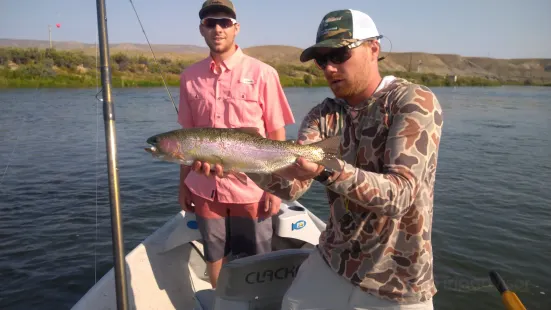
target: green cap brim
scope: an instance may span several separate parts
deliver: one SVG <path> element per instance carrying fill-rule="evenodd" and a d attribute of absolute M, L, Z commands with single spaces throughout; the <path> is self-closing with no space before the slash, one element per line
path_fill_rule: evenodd
<path fill-rule="evenodd" d="M 316 50 L 320 48 L 339 48 L 347 46 L 357 41 L 357 39 L 328 39 L 330 40 L 325 40 L 318 43 L 307 48 L 301 53 L 300 58 L 300 62 L 305 62 L 310 60 L 314 58 Z"/>

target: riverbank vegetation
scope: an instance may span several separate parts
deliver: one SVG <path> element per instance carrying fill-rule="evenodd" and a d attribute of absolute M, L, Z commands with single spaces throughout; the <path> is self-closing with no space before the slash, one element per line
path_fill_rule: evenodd
<path fill-rule="evenodd" d="M 0 88 L 71 87 L 94 87 L 101 84 L 98 59 L 94 56 L 78 51 L 70 51 L 50 49 L 22 48 L 0 48 Z M 149 87 L 162 86 L 161 73 L 169 86 L 178 86 L 180 72 L 198 59 L 181 59 L 160 57 L 156 63 L 152 57 L 138 56 L 131 56 L 119 52 L 111 55 L 112 87 Z M 512 85 L 540 85 L 551 86 L 551 82 L 546 84 L 529 79 L 518 81 L 461 76 L 454 80 L 449 77 L 428 73 L 422 73 L 399 71 L 380 72 L 384 75 L 390 74 L 408 79 L 429 86 L 489 86 Z M 286 87 L 318 87 L 327 85 L 322 72 L 312 62 L 302 65 L 279 63 L 274 63 L 266 61 L 278 71 L 282 85 Z"/>

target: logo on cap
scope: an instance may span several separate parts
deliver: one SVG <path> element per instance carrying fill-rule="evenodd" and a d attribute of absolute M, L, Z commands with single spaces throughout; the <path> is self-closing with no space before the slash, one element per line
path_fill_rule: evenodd
<path fill-rule="evenodd" d="M 325 20 L 325 23 L 333 22 L 334 21 L 338 21 L 342 19 L 342 16 L 338 16 L 340 17 L 330 17 Z"/>

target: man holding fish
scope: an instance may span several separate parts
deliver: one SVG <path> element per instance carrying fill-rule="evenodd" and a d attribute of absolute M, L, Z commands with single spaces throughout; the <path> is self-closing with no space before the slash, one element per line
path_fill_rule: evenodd
<path fill-rule="evenodd" d="M 441 104 L 431 90 L 424 86 L 391 76 L 381 77 L 378 66 L 380 51 L 380 35 L 373 21 L 367 14 L 353 10 L 338 10 L 326 14 L 319 25 L 315 45 L 304 50 L 300 58 L 304 62 L 313 59 L 323 72 L 336 98 L 328 98 L 312 110 L 302 123 L 299 133 L 298 144 L 310 145 L 332 135 L 342 136 L 337 168 L 329 169 L 298 154 L 296 163 L 271 173 L 248 175 L 262 188 L 290 201 L 299 198 L 315 180 L 326 186 L 330 207 L 330 214 L 326 230 L 322 233 L 317 248 L 302 265 L 282 304 L 283 309 L 433 309 L 433 297 L 436 292 L 433 275 L 433 258 L 431 240 L 435 175 L 443 121 Z M 223 176 L 224 165 L 216 162 L 195 162 L 195 171 L 215 171 L 217 175 Z M 341 120 L 343 124 L 342 131 L 337 126 Z"/>
<path fill-rule="evenodd" d="M 199 128 L 227 128 L 246 127 L 269 139 L 284 140 L 286 136 L 284 126 L 295 122 L 275 69 L 245 54 L 235 42 L 240 26 L 236 19 L 234 4 L 228 0 L 206 0 L 198 14 L 201 20 L 199 30 L 210 50 L 210 56 L 203 60 L 190 66 L 181 74 L 179 114 L 178 121 L 184 129 Z M 204 240 L 205 255 L 211 284 L 216 287 L 219 272 L 224 259 L 231 253 L 235 256 L 246 256 L 271 251 L 272 224 L 271 216 L 279 210 L 280 198 L 264 191 L 252 182 L 238 179 L 233 174 L 224 179 L 211 175 L 208 170 L 205 175 L 191 171 L 189 166 L 181 166 L 179 201 L 185 211 L 196 213 L 199 229 Z"/>

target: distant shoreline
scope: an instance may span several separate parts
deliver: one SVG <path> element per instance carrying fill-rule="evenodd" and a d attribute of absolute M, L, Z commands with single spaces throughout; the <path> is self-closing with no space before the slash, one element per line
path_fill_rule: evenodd
<path fill-rule="evenodd" d="M 97 81 L 95 73 L 79 74 L 57 74 L 56 76 L 44 77 L 37 75 L 15 76 L 5 73 L 6 69 L 0 69 L 0 89 L 48 88 L 94 88 L 101 85 L 101 77 L 98 72 Z M 445 76 L 440 76 L 433 74 L 408 74 L 405 72 L 381 72 L 382 75 L 392 75 L 405 78 L 412 82 L 418 83 L 430 87 L 496 87 L 509 85 L 520 86 L 551 86 L 551 83 L 546 84 L 524 83 L 514 81 L 502 82 L 487 79 L 472 77 L 464 77 L 455 83 L 449 82 Z M 113 88 L 141 88 L 164 87 L 160 74 L 156 76 L 150 75 L 137 78 L 135 76 L 118 73 L 112 73 L 111 83 Z M 280 79 L 282 86 L 286 88 L 301 87 L 319 88 L 320 87 L 329 87 L 323 78 L 312 79 L 310 83 L 301 78 L 291 77 L 284 74 L 280 73 Z M 174 74 L 164 74 L 166 84 L 170 87 L 179 87 L 179 76 Z"/>
<path fill-rule="evenodd" d="M 79 82 L 76 80 L 66 79 L 58 80 L 54 79 L 42 80 L 22 80 L 18 79 L 12 80 L 0 77 L 0 89 L 31 89 L 35 88 L 50 89 L 61 89 L 65 88 L 84 89 L 91 89 L 97 86 L 101 87 L 101 82 L 94 84 L 83 82 Z M 112 88 L 116 89 L 129 88 L 149 88 L 164 87 L 164 83 L 151 80 L 128 80 L 112 79 Z M 519 83 L 498 84 L 486 85 L 481 85 L 476 83 L 457 85 L 442 85 L 438 83 L 424 83 L 421 81 L 415 81 L 409 80 L 429 87 L 489 87 L 512 86 L 520 86 L 524 87 L 528 86 L 551 87 L 551 84 L 536 84 L 526 85 Z M 289 82 L 282 81 L 282 87 L 287 88 L 316 88 L 329 87 L 325 85 L 308 85 L 297 80 Z M 179 83 L 171 83 L 167 82 L 167 87 L 179 87 Z"/>
<path fill-rule="evenodd" d="M 100 80 L 96 85 L 96 79 L 89 76 L 77 75 L 68 75 L 58 76 L 54 78 L 44 78 L 40 79 L 35 76 L 31 76 L 26 78 L 13 78 L 2 76 L 0 72 L 0 89 L 50 88 L 94 88 L 102 85 Z M 461 83 L 455 84 L 442 82 L 445 77 L 439 79 L 427 74 L 425 75 L 421 74 L 420 79 L 414 79 L 403 76 L 405 78 L 412 82 L 418 83 L 430 87 L 495 87 L 511 85 L 516 86 L 545 86 L 550 87 L 551 83 L 545 84 L 528 84 L 517 82 L 500 83 L 491 80 L 477 79 L 471 79 Z M 134 79 L 122 76 L 117 77 L 113 76 L 111 82 L 113 88 L 146 88 L 163 87 L 164 85 L 160 79 Z M 280 76 L 281 86 L 287 88 L 291 88 L 295 87 L 302 88 L 313 88 L 328 87 L 327 83 L 323 80 L 314 81 L 313 84 L 308 84 L 300 79 L 295 79 L 284 76 Z M 175 81 L 171 79 L 167 81 L 165 76 L 166 85 L 170 87 L 179 87 L 179 81 Z M 402 76 L 398 73 L 387 73 L 400 77 Z M 424 83 L 423 79 L 427 80 Z"/>
<path fill-rule="evenodd" d="M 0 48 L 0 89 L 19 88 L 91 88 L 100 85 L 100 72 L 95 70 L 96 64 L 96 57 L 77 51 L 61 51 L 53 49 L 21 48 Z M 156 62 L 151 58 L 143 56 L 129 56 L 123 53 L 116 53 L 111 55 L 112 88 L 157 87 L 163 86 L 161 72 L 164 77 L 168 86 L 179 86 L 179 73 L 196 60 L 192 59 L 186 60 L 162 57 Z M 424 73 L 401 71 L 387 71 L 381 70 L 381 75 L 392 75 L 405 78 L 413 82 L 425 85 L 429 87 L 442 86 L 458 87 L 465 86 L 491 86 L 514 85 L 539 86 L 551 86 L 551 82 L 539 82 L 528 78 L 522 81 L 516 80 L 504 80 L 471 76 L 445 76 L 432 73 Z M 282 61 L 276 62 L 265 61 L 277 70 L 283 87 L 327 87 L 322 71 L 312 64 L 306 65 L 298 65 Z"/>

